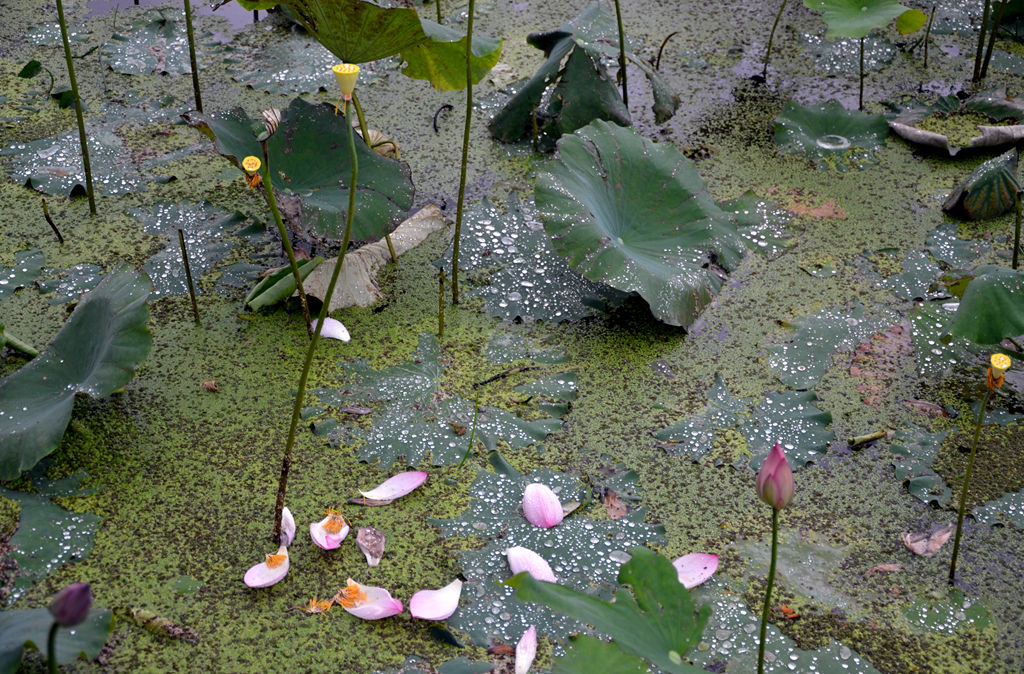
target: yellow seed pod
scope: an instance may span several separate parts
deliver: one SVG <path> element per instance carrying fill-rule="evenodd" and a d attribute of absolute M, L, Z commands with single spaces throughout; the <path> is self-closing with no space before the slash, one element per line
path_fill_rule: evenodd
<path fill-rule="evenodd" d="M 242 167 L 250 177 L 261 169 L 261 160 L 254 156 L 246 156 L 242 162 Z"/>
<path fill-rule="evenodd" d="M 335 65 L 332 69 L 345 100 L 351 100 L 354 91 L 360 68 L 355 64 L 343 63 Z"/>
<path fill-rule="evenodd" d="M 996 353 L 991 356 L 990 363 L 993 377 L 998 379 L 1000 377 L 1011 367 L 1011 361 L 1010 357 L 1002 353 Z"/>

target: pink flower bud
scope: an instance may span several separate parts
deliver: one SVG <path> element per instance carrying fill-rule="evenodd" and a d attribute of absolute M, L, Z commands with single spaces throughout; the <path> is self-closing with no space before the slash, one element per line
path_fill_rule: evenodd
<path fill-rule="evenodd" d="M 57 593 L 48 608 L 57 624 L 64 627 L 72 627 L 85 621 L 92 604 L 92 597 L 90 586 L 86 583 L 74 583 L 67 586 Z"/>
<path fill-rule="evenodd" d="M 786 506 L 793 497 L 795 490 L 793 475 L 785 455 L 780 446 L 777 442 L 770 452 L 758 474 L 756 483 L 758 496 L 766 503 L 776 509 L 780 509 Z"/>

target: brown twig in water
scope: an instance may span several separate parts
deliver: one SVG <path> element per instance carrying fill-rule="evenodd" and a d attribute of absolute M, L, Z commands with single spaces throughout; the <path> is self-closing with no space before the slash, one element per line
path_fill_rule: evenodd
<path fill-rule="evenodd" d="M 513 374 L 540 369 L 539 366 L 524 366 L 520 367 L 515 367 L 502 372 L 480 382 L 472 384 L 474 389 L 493 382 Z"/>
<path fill-rule="evenodd" d="M 663 50 L 671 38 L 676 35 L 680 31 L 676 31 L 669 34 L 664 40 L 659 48 L 654 66 L 654 70 L 657 72 L 660 68 L 660 63 L 662 55 Z"/>
<path fill-rule="evenodd" d="M 450 104 L 444 104 L 436 111 L 433 117 L 433 129 L 436 134 L 439 133 L 438 118 L 441 112 L 448 110 L 452 110 L 453 106 Z"/>
<path fill-rule="evenodd" d="M 63 245 L 64 239 L 50 215 L 48 209 L 45 198 L 41 199 L 44 217 L 47 222 L 55 234 L 60 244 Z"/>

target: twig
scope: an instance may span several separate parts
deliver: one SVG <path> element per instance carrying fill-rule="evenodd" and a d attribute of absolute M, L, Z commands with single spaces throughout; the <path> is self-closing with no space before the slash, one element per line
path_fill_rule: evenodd
<path fill-rule="evenodd" d="M 675 31 L 666 36 L 659 48 L 654 66 L 655 72 L 659 71 L 660 67 L 660 63 L 663 51 L 663 50 L 669 41 L 673 36 L 677 35 L 679 31 Z"/>
<path fill-rule="evenodd" d="M 504 371 L 480 382 L 475 383 L 471 386 L 475 389 L 498 380 L 506 377 L 510 375 L 528 371 L 540 369 L 539 366 L 523 366 L 521 367 L 515 367 Z"/>
<path fill-rule="evenodd" d="M 186 274 L 187 285 L 191 301 L 194 318 L 196 325 L 200 325 L 201 323 L 199 315 L 193 281 L 183 233 L 180 227 L 177 232 L 182 254 L 183 261 Z"/>
<path fill-rule="evenodd" d="M 886 435 L 885 429 L 864 435 L 852 437 L 848 439 L 848 446 L 852 449 L 864 444 L 880 439 Z"/>
<path fill-rule="evenodd" d="M 50 215 L 48 209 L 45 198 L 41 199 L 44 217 L 47 222 L 55 234 L 58 240 L 60 245 L 63 245 L 64 239 Z"/>
<path fill-rule="evenodd" d="M 441 112 L 448 110 L 452 110 L 453 106 L 450 104 L 444 104 L 436 111 L 433 117 L 433 129 L 436 134 L 439 133 L 438 118 Z"/>

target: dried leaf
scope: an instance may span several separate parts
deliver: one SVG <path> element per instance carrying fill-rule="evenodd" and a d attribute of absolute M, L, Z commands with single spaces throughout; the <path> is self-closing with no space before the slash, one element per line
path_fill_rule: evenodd
<path fill-rule="evenodd" d="M 914 399 L 904 400 L 904 404 L 909 410 L 921 413 L 933 418 L 938 417 L 950 417 L 949 413 L 940 405 L 927 401 Z"/>
<path fill-rule="evenodd" d="M 139 627 L 155 635 L 184 641 L 192 645 L 197 645 L 199 641 L 198 633 L 193 629 L 179 625 L 168 618 L 160 616 L 149 610 L 137 607 L 135 608 L 119 608 L 114 611 L 116 615 L 133 623 Z"/>
<path fill-rule="evenodd" d="M 884 564 L 880 564 L 873 567 L 867 572 L 866 576 L 870 576 L 875 573 L 888 572 L 894 572 L 902 569 L 902 565 L 897 563 L 888 563 Z"/>
<path fill-rule="evenodd" d="M 912 552 L 917 555 L 927 557 L 934 556 L 951 535 L 953 531 L 954 525 L 950 523 L 930 533 L 905 533 L 901 535 L 901 539 L 906 547 Z"/>
<path fill-rule="evenodd" d="M 497 643 L 486 651 L 491 655 L 497 655 L 501 656 L 508 655 L 515 655 L 515 648 L 502 643 Z"/>
<path fill-rule="evenodd" d="M 339 408 L 339 413 L 344 413 L 356 415 L 364 415 L 369 414 L 373 412 L 372 408 L 364 407 L 347 406 Z"/>
<path fill-rule="evenodd" d="M 617 494 L 611 490 L 607 490 L 604 495 L 603 501 L 607 512 L 611 519 L 616 520 L 621 518 L 628 514 L 628 507 L 619 499 Z"/>
<path fill-rule="evenodd" d="M 220 392 L 216 384 L 215 380 L 210 380 L 202 382 L 202 386 L 206 391 L 214 393 Z"/>
<path fill-rule="evenodd" d="M 896 325 L 884 331 L 873 335 L 856 347 L 849 370 L 851 376 L 862 380 L 854 386 L 862 396 L 862 402 L 871 407 L 877 407 L 894 379 L 913 352 L 910 333 L 903 325 Z"/>

